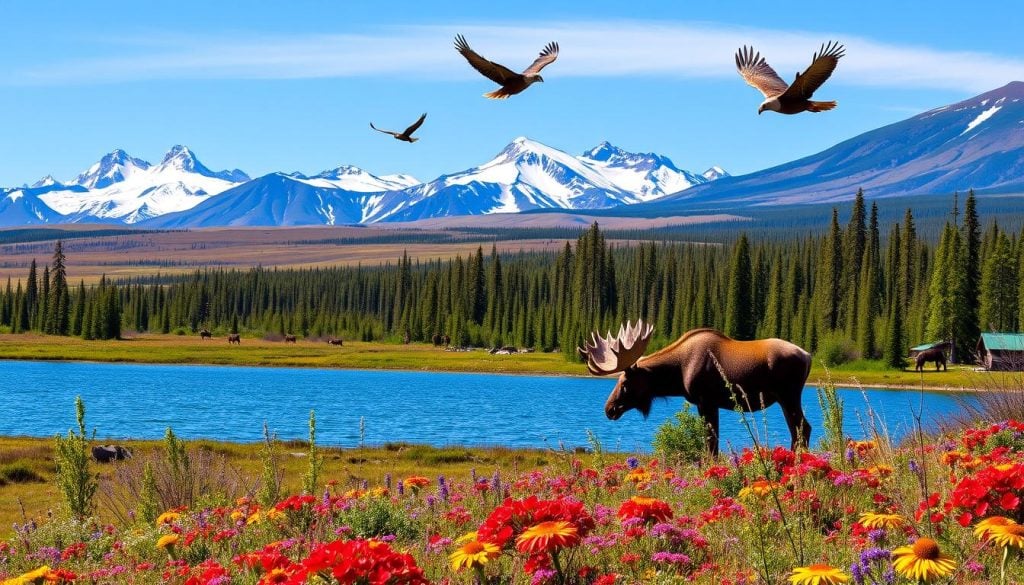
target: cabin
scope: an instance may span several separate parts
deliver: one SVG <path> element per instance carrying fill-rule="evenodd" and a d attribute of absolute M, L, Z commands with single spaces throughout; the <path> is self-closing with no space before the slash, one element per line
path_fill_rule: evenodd
<path fill-rule="evenodd" d="M 982 333 L 976 348 L 979 363 L 988 370 L 1013 371 L 1024 371 L 1024 333 Z"/>
<path fill-rule="evenodd" d="M 942 341 L 936 341 L 938 342 L 926 343 L 910 348 L 908 357 L 912 359 L 916 358 L 919 353 L 935 348 L 941 347 L 944 352 L 948 352 L 948 342 Z"/>

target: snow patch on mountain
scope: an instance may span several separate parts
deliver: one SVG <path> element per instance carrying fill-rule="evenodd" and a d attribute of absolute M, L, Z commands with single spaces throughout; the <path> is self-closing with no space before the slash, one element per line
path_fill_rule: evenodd
<path fill-rule="evenodd" d="M 1002 108 L 997 104 L 1004 100 L 1002 98 L 996 105 L 984 111 L 975 118 L 969 123 L 964 131 L 959 134 L 961 135 L 966 134 L 990 118 Z M 989 100 L 986 100 L 981 104 L 983 105 Z"/>

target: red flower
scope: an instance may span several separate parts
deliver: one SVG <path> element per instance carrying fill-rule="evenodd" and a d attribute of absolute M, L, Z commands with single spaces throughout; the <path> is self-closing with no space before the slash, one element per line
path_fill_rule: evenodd
<path fill-rule="evenodd" d="M 671 507 L 666 503 L 658 499 L 639 496 L 634 496 L 621 505 L 617 513 L 618 517 L 622 519 L 638 518 L 647 523 L 664 522 L 672 518 L 673 514 Z"/>

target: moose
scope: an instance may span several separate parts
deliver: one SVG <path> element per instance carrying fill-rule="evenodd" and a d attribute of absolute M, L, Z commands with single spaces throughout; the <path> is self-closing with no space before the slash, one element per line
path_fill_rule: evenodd
<path fill-rule="evenodd" d="M 240 334 L 234 333 L 233 334 L 229 334 L 227 338 L 229 344 L 235 344 L 240 345 Z"/>
<path fill-rule="evenodd" d="M 335 338 L 331 337 L 332 338 L 328 338 L 327 343 L 331 345 L 338 346 L 343 346 L 343 340 L 339 338 Z"/>
<path fill-rule="evenodd" d="M 284 343 L 297 343 L 297 338 L 295 335 L 287 334 L 284 337 Z"/>
<path fill-rule="evenodd" d="M 100 463 L 109 463 L 113 461 L 130 459 L 133 456 L 131 450 L 120 445 L 101 445 L 93 446 L 91 450 L 92 455 L 95 460 Z"/>
<path fill-rule="evenodd" d="M 947 371 L 947 361 L 944 349 L 944 346 L 938 346 L 919 352 L 916 357 L 916 362 L 915 371 L 922 373 L 927 362 L 934 362 L 936 371 L 939 371 L 941 366 L 942 371 Z"/>
<path fill-rule="evenodd" d="M 213 337 L 212 332 L 207 329 L 203 328 L 205 329 L 200 330 L 199 333 L 201 340 L 204 340 Z"/>
<path fill-rule="evenodd" d="M 716 330 L 706 328 L 691 330 L 663 349 L 649 356 L 643 357 L 655 329 L 639 319 L 635 326 L 627 322 L 613 339 L 609 331 L 603 339 L 596 331 L 578 352 L 585 358 L 591 374 L 601 376 L 620 373 L 618 380 L 605 405 L 606 417 L 615 421 L 631 409 L 637 409 L 645 418 L 649 415 L 654 398 L 680 396 L 696 406 L 706 425 L 705 447 L 712 456 L 717 456 L 719 447 L 719 410 L 739 407 L 745 412 L 761 410 L 777 403 L 781 406 L 792 440 L 792 448 L 809 446 L 811 431 L 801 405 L 801 395 L 811 367 L 811 355 L 795 344 L 779 339 L 737 341 Z"/>

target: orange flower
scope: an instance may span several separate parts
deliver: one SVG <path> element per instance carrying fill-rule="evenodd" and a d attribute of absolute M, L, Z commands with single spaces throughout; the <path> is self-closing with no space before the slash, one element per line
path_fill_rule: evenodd
<path fill-rule="evenodd" d="M 673 517 L 673 513 L 671 507 L 663 501 L 653 498 L 638 496 L 634 496 L 629 500 L 623 503 L 618 510 L 617 514 L 620 519 L 634 518 L 638 518 L 642 519 L 646 522 L 664 522 Z"/>
<path fill-rule="evenodd" d="M 531 554 L 554 551 L 561 548 L 576 546 L 580 540 L 577 528 L 568 521 L 545 521 L 527 528 L 516 540 L 517 549 L 521 552 Z"/>
<path fill-rule="evenodd" d="M 416 492 L 420 489 L 430 484 L 430 480 L 428 478 L 421 476 L 412 476 L 405 479 L 403 482 L 405 488 L 410 489 Z"/>

